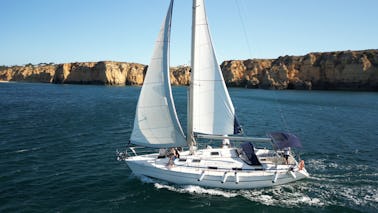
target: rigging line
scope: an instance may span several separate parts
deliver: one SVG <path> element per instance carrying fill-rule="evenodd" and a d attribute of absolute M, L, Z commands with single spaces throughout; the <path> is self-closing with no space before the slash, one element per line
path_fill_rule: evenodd
<path fill-rule="evenodd" d="M 278 100 L 277 96 L 277 92 L 275 88 L 274 90 L 274 97 L 279 109 L 278 109 L 280 114 L 281 122 L 282 122 L 284 126 L 284 130 L 287 132 L 290 132 L 288 125 L 283 112 L 282 105 Z"/>
<path fill-rule="evenodd" d="M 239 17 L 241 21 L 242 26 L 244 35 L 247 45 L 249 57 L 253 58 L 252 57 L 252 53 L 249 40 L 244 21 L 243 22 L 243 18 L 241 12 L 240 6 L 238 0 L 235 0 L 236 5 L 238 10 Z"/>

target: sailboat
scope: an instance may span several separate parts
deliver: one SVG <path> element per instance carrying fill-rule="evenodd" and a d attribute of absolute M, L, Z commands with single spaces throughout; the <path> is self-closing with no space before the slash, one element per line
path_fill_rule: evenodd
<path fill-rule="evenodd" d="M 118 155 L 119 160 L 124 160 L 135 175 L 148 177 L 180 185 L 195 185 L 212 188 L 235 189 L 246 189 L 264 187 L 285 184 L 305 178 L 310 176 L 304 167 L 304 160 L 297 162 L 291 149 L 301 146 L 299 139 L 291 133 L 279 132 L 270 133 L 267 137 L 248 137 L 240 134 L 241 128 L 236 118 L 235 110 L 223 78 L 220 67 L 217 61 L 210 34 L 205 9 L 204 0 L 193 0 L 191 64 L 191 82 L 188 89 L 187 124 L 187 131 L 185 135 L 177 115 L 171 89 L 169 70 L 170 35 L 173 5 L 173 0 L 171 0 L 167 14 L 162 24 L 140 94 L 136 110 L 133 129 L 127 150 Z M 256 148 L 256 144 L 271 145 L 272 149 L 262 148 Z"/>

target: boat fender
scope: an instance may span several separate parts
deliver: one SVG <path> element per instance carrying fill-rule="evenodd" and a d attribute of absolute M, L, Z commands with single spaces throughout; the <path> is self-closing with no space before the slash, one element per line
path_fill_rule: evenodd
<path fill-rule="evenodd" d="M 273 181 L 272 179 L 272 183 L 276 183 L 278 178 L 278 172 L 275 172 L 275 175 Z"/>
<path fill-rule="evenodd" d="M 237 172 L 235 172 L 235 183 L 238 184 L 239 182 L 239 177 Z"/>
<path fill-rule="evenodd" d="M 304 166 L 304 160 L 301 160 L 298 166 L 299 171 L 300 170 L 303 170 Z"/>
<path fill-rule="evenodd" d="M 128 158 L 126 150 L 125 152 L 119 152 L 118 150 L 116 151 L 117 155 L 117 160 L 119 161 L 123 161 L 127 159 Z"/>
<path fill-rule="evenodd" d="M 228 173 L 226 171 L 223 176 L 223 178 L 221 182 L 222 184 L 226 182 L 228 177 Z"/>
<path fill-rule="evenodd" d="M 202 172 L 199 178 L 197 179 L 198 181 L 202 181 L 205 176 L 205 171 L 202 171 Z"/>

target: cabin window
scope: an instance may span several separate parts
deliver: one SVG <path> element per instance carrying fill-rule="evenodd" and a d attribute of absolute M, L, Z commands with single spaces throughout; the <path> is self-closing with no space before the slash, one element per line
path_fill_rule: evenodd
<path fill-rule="evenodd" d="M 198 159 L 193 159 L 192 162 L 194 163 L 198 163 L 202 160 Z"/>
<path fill-rule="evenodd" d="M 186 162 L 186 159 L 179 159 L 179 162 Z"/>
<path fill-rule="evenodd" d="M 218 156 L 219 156 L 219 152 L 211 152 L 211 156 L 217 155 Z"/>
<path fill-rule="evenodd" d="M 208 169 L 218 169 L 218 168 L 213 166 L 209 166 Z"/>

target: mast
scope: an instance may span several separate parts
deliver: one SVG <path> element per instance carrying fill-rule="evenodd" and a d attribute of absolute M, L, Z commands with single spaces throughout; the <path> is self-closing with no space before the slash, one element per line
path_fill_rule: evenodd
<path fill-rule="evenodd" d="M 187 119 L 187 143 L 190 148 L 194 145 L 193 140 L 193 81 L 193 77 L 195 54 L 195 36 L 196 16 L 196 0 L 193 0 L 192 11 L 192 26 L 191 47 L 191 68 L 190 79 L 188 105 L 187 103 L 188 108 Z"/>

